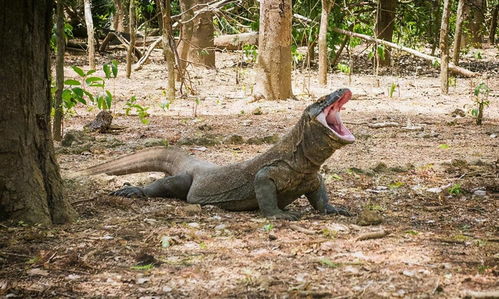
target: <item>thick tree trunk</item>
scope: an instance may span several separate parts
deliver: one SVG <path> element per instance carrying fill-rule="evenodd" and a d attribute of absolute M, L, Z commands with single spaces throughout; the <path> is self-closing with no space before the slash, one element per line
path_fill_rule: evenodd
<path fill-rule="evenodd" d="M 193 26 L 192 19 L 194 15 L 192 8 L 193 4 L 193 0 L 180 0 L 180 6 L 182 15 L 181 17 L 181 21 L 184 22 L 181 27 L 181 31 L 179 45 L 179 55 L 180 59 L 179 64 L 179 73 L 178 80 L 182 80 L 186 68 L 190 50 L 190 45 L 192 38 L 193 30 Z"/>
<path fill-rule="evenodd" d="M 135 25 L 136 20 L 135 15 L 136 17 L 135 0 L 130 0 L 129 7 L 129 23 L 130 43 L 127 50 L 127 55 L 126 76 L 128 78 L 130 78 L 131 72 L 131 68 L 133 60 L 133 55 L 135 46 L 136 38 L 136 23 Z"/>
<path fill-rule="evenodd" d="M 489 43 L 492 45 L 494 45 L 496 41 L 495 37 L 496 35 L 497 25 L 497 21 L 499 8 L 499 4 L 496 4 L 493 9 L 492 13 L 491 14 L 491 18 L 489 32 Z"/>
<path fill-rule="evenodd" d="M 196 16 L 192 21 L 192 34 L 189 55 L 189 60 L 196 65 L 200 65 L 209 68 L 215 68 L 214 28 L 213 23 L 213 13 L 210 11 L 205 11 Z M 210 2 L 210 0 L 198 0 L 198 4 L 205 4 Z"/>
<path fill-rule="evenodd" d="M 484 25 L 485 21 L 484 20 L 485 4 L 485 0 L 471 0 L 469 4 L 470 8 L 469 21 L 469 27 L 471 34 L 470 39 L 473 47 L 481 48 L 481 44 L 483 43 Z"/>
<path fill-rule="evenodd" d="M 163 51 L 165 58 L 167 66 L 168 79 L 167 86 L 167 98 L 170 102 L 174 100 L 175 96 L 175 57 L 173 51 L 175 45 L 173 40 L 171 20 L 171 5 L 170 0 L 160 0 L 160 7 L 162 15 L 162 41 Z"/>
<path fill-rule="evenodd" d="M 442 19 L 440 33 L 440 40 L 439 45 L 440 43 L 441 61 L 441 71 L 440 75 L 441 85 L 441 90 L 443 94 L 448 94 L 448 69 L 449 59 L 448 36 L 449 23 L 450 9 L 450 4 L 451 0 L 444 0 L 443 5 Z"/>
<path fill-rule="evenodd" d="M 49 52 L 48 42 L 51 29 L 52 1 L 42 0 L 33 1 L 27 0 L 2 1 L 0 13 L 0 69 L 0 104 L 3 108 L 0 113 L 0 220 L 10 219 L 30 223 L 50 224 L 67 222 L 74 218 L 75 212 L 62 195 L 62 181 L 55 158 L 51 135 L 50 109 Z"/>
<path fill-rule="evenodd" d="M 54 140 L 60 141 L 62 138 L 63 112 L 62 99 L 62 94 L 64 86 L 64 62 L 65 46 L 64 23 L 64 9 L 62 0 L 57 0 L 56 17 L 56 30 L 57 42 L 56 65 L 56 89 L 54 104 L 55 113 L 54 117 L 53 132 Z"/>
<path fill-rule="evenodd" d="M 88 60 L 90 69 L 95 69 L 95 44 L 94 31 L 92 15 L 91 8 L 91 0 L 84 0 L 84 12 L 87 32 L 87 36 L 88 44 L 87 48 L 88 54 Z"/>
<path fill-rule="evenodd" d="M 459 0 L 457 12 L 457 18 L 456 23 L 455 36 L 453 48 L 453 60 L 452 60 L 455 65 L 458 65 L 459 63 L 460 50 L 462 33 L 462 27 L 464 19 L 464 12 L 465 0 Z"/>
<path fill-rule="evenodd" d="M 322 0 L 322 6 L 321 19 L 319 33 L 318 43 L 319 69 L 318 74 L 319 72 L 319 84 L 324 85 L 328 84 L 327 83 L 328 59 L 327 50 L 328 52 L 327 43 L 327 33 L 329 12 L 330 12 L 332 5 L 331 0 Z"/>
<path fill-rule="evenodd" d="M 113 17 L 113 29 L 118 32 L 125 32 L 124 23 L 124 17 L 125 15 L 122 0 L 114 0 L 115 6 L 115 13 Z"/>
<path fill-rule="evenodd" d="M 391 42 L 392 40 L 395 18 L 395 13 L 397 4 L 397 0 L 378 0 L 378 6 L 376 28 L 376 37 L 387 41 Z M 377 57 L 378 61 L 381 66 L 386 66 L 390 65 L 391 57 L 390 49 L 385 49 L 383 57 Z"/>
<path fill-rule="evenodd" d="M 258 49 L 259 53 L 258 57 L 256 75 L 256 84 L 254 92 L 255 98 L 265 98 L 269 100 L 276 100 L 285 99 L 293 97 L 291 82 L 291 70 L 292 66 L 291 53 L 291 23 L 292 19 L 291 0 L 262 0 L 260 3 L 260 17 L 259 44 Z"/>

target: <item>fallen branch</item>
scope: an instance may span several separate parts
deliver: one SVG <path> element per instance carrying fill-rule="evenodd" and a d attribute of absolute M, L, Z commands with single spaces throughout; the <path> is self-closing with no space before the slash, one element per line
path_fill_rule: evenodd
<path fill-rule="evenodd" d="M 333 32 L 334 31 L 341 34 L 349 35 L 348 36 L 360 38 L 368 41 L 377 43 L 393 48 L 400 50 L 405 52 L 432 62 L 432 63 L 437 62 L 440 64 L 441 62 L 440 58 L 419 52 L 413 49 L 402 46 L 394 43 L 379 39 L 366 35 L 353 32 L 337 28 L 333 28 Z M 449 70 L 467 77 L 473 77 L 477 75 L 476 73 L 461 67 L 456 66 L 452 63 L 449 63 L 448 68 Z"/>
<path fill-rule="evenodd" d="M 361 241 L 365 240 L 382 238 L 388 235 L 389 233 L 389 232 L 385 230 L 381 230 L 379 231 L 366 233 L 359 235 L 356 239 L 357 241 Z"/>
<path fill-rule="evenodd" d="M 145 62 L 147 62 L 148 59 L 152 52 L 158 45 L 161 42 L 162 38 L 163 37 L 158 37 L 148 48 L 144 55 L 143 55 L 133 67 L 134 71 L 136 71 L 140 70 Z"/>
<path fill-rule="evenodd" d="M 215 48 L 220 49 L 234 50 L 238 50 L 242 49 L 244 45 L 258 45 L 258 32 L 247 32 L 249 33 L 244 33 L 218 36 L 214 38 L 214 44 Z"/>
<path fill-rule="evenodd" d="M 498 298 L 499 296 L 499 290 L 478 291 L 475 291 L 469 290 L 465 292 L 465 297 L 478 298 Z"/>

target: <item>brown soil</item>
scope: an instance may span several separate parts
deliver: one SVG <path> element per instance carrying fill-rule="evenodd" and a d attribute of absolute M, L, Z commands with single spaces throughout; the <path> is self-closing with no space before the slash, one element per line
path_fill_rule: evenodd
<path fill-rule="evenodd" d="M 159 107 L 166 84 L 166 70 L 157 51 L 151 62 L 129 79 L 124 78 L 123 62 L 118 78 L 107 84 L 114 97 L 114 124 L 123 128 L 108 134 L 90 133 L 91 141 L 70 147 L 56 146 L 67 195 L 81 216 L 76 223 L 46 228 L 15 223 L 0 223 L 0 295 L 22 297 L 225 297 L 428 297 L 452 298 L 466 295 L 470 291 L 491 291 L 499 289 L 499 159 L 499 82 L 495 68 L 483 67 L 484 75 L 478 79 L 458 78 L 448 95 L 440 95 L 438 74 L 424 63 L 401 57 L 395 71 L 385 70 L 382 76 L 374 77 L 367 61 L 357 60 L 352 78 L 337 72 L 330 75 L 330 85 L 326 88 L 318 87 L 315 70 L 295 71 L 293 75 L 296 99 L 276 102 L 252 102 L 250 95 L 254 81 L 252 67 L 236 68 L 242 53 L 218 53 L 217 70 L 190 69 L 191 83 L 197 95 L 178 99 L 164 110 Z M 265 220 L 256 212 L 227 212 L 211 206 L 197 207 L 177 200 L 161 199 L 136 200 L 107 196 L 109 191 L 117 189 L 125 183 L 145 184 L 162 174 L 141 174 L 118 177 L 105 176 L 77 177 L 73 172 L 165 140 L 174 145 L 187 138 L 198 140 L 207 137 L 219 140 L 236 133 L 244 139 L 284 134 L 295 122 L 304 108 L 319 96 L 343 86 L 349 86 L 355 95 L 342 114 L 345 122 L 357 138 L 356 142 L 337 151 L 322 167 L 332 203 L 346 207 L 359 216 L 349 217 L 319 215 L 301 198 L 289 208 L 303 212 L 302 220 L 295 222 Z M 268 149 L 271 144 L 206 144 L 182 145 L 184 149 L 215 163 L 226 164 L 244 160 Z M 492 90 L 483 125 L 477 127 L 468 112 L 472 105 L 472 88 L 483 80 Z M 123 105 L 131 95 L 137 96 L 139 104 L 150 107 L 150 125 L 143 125 L 136 116 L 124 116 Z M 98 109 L 77 108 L 78 115 L 67 119 L 65 130 L 80 129 L 95 117 Z M 482 65 L 497 64 L 497 49 L 485 49 Z M 378 239 L 358 240 L 360 235 L 382 230 L 390 233 Z M 67 56 L 71 64 L 83 64 L 84 57 Z M 396 121 L 396 126 L 375 128 L 371 125 Z M 398 85 L 391 98 L 388 92 L 392 83 Z M 452 113 L 461 108 L 466 114 L 462 117 Z M 113 59 L 110 55 L 100 59 L 102 63 Z M 74 76 L 71 68 L 67 68 L 68 77 Z M 474 65 L 471 60 L 465 59 L 465 65 Z M 359 226 L 380 221 L 377 225 Z"/>

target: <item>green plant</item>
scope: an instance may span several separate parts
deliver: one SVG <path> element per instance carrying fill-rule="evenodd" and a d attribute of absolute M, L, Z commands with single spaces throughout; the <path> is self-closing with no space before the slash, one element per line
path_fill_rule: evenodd
<path fill-rule="evenodd" d="M 151 121 L 147 118 L 150 114 L 146 111 L 150 108 L 149 107 L 145 107 L 137 103 L 137 99 L 136 96 L 132 96 L 125 104 L 125 109 L 124 107 L 125 113 L 128 117 L 133 109 L 134 110 L 135 110 L 141 122 L 146 125 Z"/>
<path fill-rule="evenodd" d="M 73 38 L 74 38 L 73 31 L 73 27 L 72 25 L 68 23 L 64 23 L 64 29 L 63 27 L 64 33 L 64 38 L 66 42 L 70 39 Z M 51 37 L 49 43 L 52 50 L 57 51 L 57 40 L 56 29 L 56 25 L 55 23 L 52 29 Z"/>
<path fill-rule="evenodd" d="M 457 183 L 455 184 L 454 184 L 450 187 L 447 190 L 449 194 L 454 195 L 458 195 L 462 193 L 463 192 L 461 186 L 461 184 Z"/>
<path fill-rule="evenodd" d="M 242 49 L 243 51 L 243 61 L 249 62 L 251 63 L 255 63 L 257 59 L 258 54 L 257 49 L 255 45 L 244 45 Z"/>
<path fill-rule="evenodd" d="M 486 84 L 482 82 L 476 86 L 473 93 L 474 95 L 473 100 L 474 102 L 477 107 L 471 109 L 471 115 L 476 118 L 476 122 L 477 126 L 482 124 L 483 116 L 483 112 L 484 108 L 489 106 L 490 104 L 488 97 L 491 90 Z"/>
<path fill-rule="evenodd" d="M 349 66 L 345 64 L 339 63 L 338 62 L 337 69 L 346 74 L 350 74 L 351 70 Z"/>
<path fill-rule="evenodd" d="M 132 270 L 150 270 L 154 268 L 154 264 L 147 264 L 145 265 L 136 265 L 131 267 Z"/>
<path fill-rule="evenodd" d="M 389 97 L 392 98 L 397 86 L 395 83 L 391 83 L 391 85 L 388 92 L 389 93 Z"/>
<path fill-rule="evenodd" d="M 267 224 L 263 226 L 263 230 L 266 232 L 270 232 L 274 227 L 274 225 L 270 223 L 268 224 Z"/>

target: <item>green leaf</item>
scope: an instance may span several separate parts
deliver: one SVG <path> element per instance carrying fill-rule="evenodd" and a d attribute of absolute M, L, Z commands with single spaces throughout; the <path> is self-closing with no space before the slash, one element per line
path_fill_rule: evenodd
<path fill-rule="evenodd" d="M 106 79 L 110 79 L 111 75 L 111 69 L 109 64 L 104 64 L 103 66 L 103 70 L 105 74 Z"/>
<path fill-rule="evenodd" d="M 116 60 L 112 60 L 112 69 L 113 77 L 116 78 L 118 73 L 118 61 Z"/>
<path fill-rule="evenodd" d="M 94 102 L 94 98 L 93 94 L 85 90 L 83 90 L 83 93 L 88 96 L 91 101 Z"/>
<path fill-rule="evenodd" d="M 106 93 L 107 95 L 105 99 L 106 101 L 106 105 L 107 109 L 110 109 L 111 107 L 112 102 L 113 98 L 111 93 L 110 92 L 106 90 Z"/>
<path fill-rule="evenodd" d="M 266 233 L 267 232 L 271 231 L 274 227 L 274 225 L 270 223 L 265 225 L 264 225 L 263 229 Z"/>
<path fill-rule="evenodd" d="M 150 270 L 154 268 L 154 264 L 148 264 L 144 265 L 140 265 L 132 266 L 131 269 L 136 270 Z"/>
<path fill-rule="evenodd" d="M 65 80 L 64 83 L 65 85 L 76 86 L 81 85 L 81 83 L 79 81 L 71 79 L 67 79 L 69 80 Z"/>
<path fill-rule="evenodd" d="M 76 88 L 72 88 L 73 93 L 77 96 L 82 98 L 84 94 L 83 89 L 78 87 L 74 87 Z"/>
<path fill-rule="evenodd" d="M 64 89 L 66 90 L 63 90 L 62 94 L 62 98 L 64 101 L 68 101 L 72 99 L 73 94 L 72 90 L 68 89 Z"/>
<path fill-rule="evenodd" d="M 336 268 L 340 266 L 341 266 L 341 264 L 333 262 L 327 258 L 322 258 L 319 260 L 319 264 L 320 263 L 325 266 L 332 268 Z"/>
<path fill-rule="evenodd" d="M 437 147 L 440 149 L 447 149 L 451 147 L 447 144 L 441 144 Z"/>
<path fill-rule="evenodd" d="M 96 72 L 96 70 L 94 69 L 90 70 L 89 70 L 86 75 L 87 76 L 88 76 Z"/>
<path fill-rule="evenodd" d="M 76 66 L 72 66 L 72 68 L 79 76 L 84 77 L 85 77 L 85 72 L 80 68 Z"/>
<path fill-rule="evenodd" d="M 93 76 L 95 77 L 90 77 L 86 78 L 85 82 L 88 84 L 90 84 L 96 82 L 104 82 L 104 79 L 100 77 L 97 77 Z"/>

